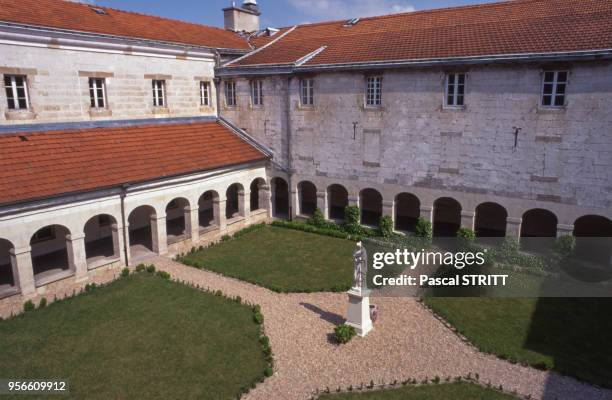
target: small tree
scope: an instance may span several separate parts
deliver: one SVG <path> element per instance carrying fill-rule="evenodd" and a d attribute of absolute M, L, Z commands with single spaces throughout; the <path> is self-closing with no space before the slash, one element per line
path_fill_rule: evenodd
<path fill-rule="evenodd" d="M 360 232 L 360 211 L 359 207 L 355 206 L 347 206 L 345 209 L 345 225 L 347 232 L 356 234 Z"/>
<path fill-rule="evenodd" d="M 308 223 L 317 227 L 321 227 L 321 228 L 326 226 L 326 221 L 322 212 L 319 208 L 316 208 L 313 215 L 308 221 Z"/>
<path fill-rule="evenodd" d="M 381 217 L 379 223 L 379 228 L 380 232 L 383 237 L 391 237 L 393 233 L 393 221 L 391 217 L 387 215 Z"/>
<path fill-rule="evenodd" d="M 433 239 L 433 228 L 431 222 L 428 221 L 421 217 L 419 217 L 416 224 L 415 229 L 415 236 L 429 240 Z"/>
<path fill-rule="evenodd" d="M 338 343 L 344 344 L 349 342 L 356 334 L 356 332 L 355 328 L 346 324 L 344 324 L 337 326 L 334 330 L 336 339 Z"/>

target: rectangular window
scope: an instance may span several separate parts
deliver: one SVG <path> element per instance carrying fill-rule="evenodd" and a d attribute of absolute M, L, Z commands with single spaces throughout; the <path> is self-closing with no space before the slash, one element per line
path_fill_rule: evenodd
<path fill-rule="evenodd" d="M 542 106 L 549 107 L 563 107 L 565 103 L 566 90 L 568 82 L 568 71 L 545 71 L 543 76 L 542 97 Z"/>
<path fill-rule="evenodd" d="M 314 79 L 301 79 L 300 82 L 301 106 L 314 106 Z"/>
<path fill-rule="evenodd" d="M 29 107 L 29 103 L 27 87 L 27 81 L 26 76 L 16 75 L 5 75 L 4 80 L 8 104 L 8 108 L 11 110 L 27 110 Z"/>
<path fill-rule="evenodd" d="M 259 80 L 255 81 L 252 81 L 250 85 L 251 85 L 251 98 L 252 106 L 262 106 L 263 104 L 263 81 Z"/>
<path fill-rule="evenodd" d="M 92 108 L 106 108 L 105 78 L 103 78 L 89 78 L 90 104 Z"/>
<path fill-rule="evenodd" d="M 226 106 L 231 107 L 236 106 L 236 83 L 232 81 L 227 81 L 229 82 L 225 82 L 225 92 Z"/>
<path fill-rule="evenodd" d="M 367 78 L 366 93 L 366 106 L 373 107 L 377 107 L 381 106 L 382 94 L 382 76 L 372 76 Z"/>
<path fill-rule="evenodd" d="M 464 105 L 465 85 L 466 75 L 463 73 L 452 73 L 446 75 L 445 105 L 449 107 L 460 107 Z"/>
<path fill-rule="evenodd" d="M 210 82 L 205 81 L 201 81 L 200 84 L 200 94 L 201 106 L 210 106 Z"/>
<path fill-rule="evenodd" d="M 153 105 L 156 107 L 164 107 L 166 102 L 165 101 L 165 80 L 152 80 Z"/>

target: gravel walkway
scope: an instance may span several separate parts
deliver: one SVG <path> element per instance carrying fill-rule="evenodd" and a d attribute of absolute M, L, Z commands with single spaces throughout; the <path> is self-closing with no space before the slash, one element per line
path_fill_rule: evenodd
<path fill-rule="evenodd" d="M 481 382 L 503 387 L 506 392 L 514 391 L 525 397 L 562 400 L 597 399 L 612 399 L 612 392 L 581 383 L 571 378 L 516 365 L 479 352 L 462 340 L 413 299 L 403 298 L 381 298 L 371 299 L 381 310 L 373 331 L 364 338 L 356 338 L 346 345 L 338 346 L 331 341 L 334 326 L 343 322 L 347 304 L 347 295 L 335 293 L 293 294 L 278 294 L 261 287 L 183 265 L 164 257 L 156 256 L 148 261 L 171 274 L 173 278 L 221 291 L 228 296 L 239 296 L 247 302 L 260 305 L 265 318 L 264 327 L 270 339 L 275 359 L 275 374 L 244 397 L 249 400 L 273 400 L 310 399 L 317 390 L 343 388 L 369 384 L 372 380 L 377 384 L 410 379 L 441 378 L 479 374 Z"/>

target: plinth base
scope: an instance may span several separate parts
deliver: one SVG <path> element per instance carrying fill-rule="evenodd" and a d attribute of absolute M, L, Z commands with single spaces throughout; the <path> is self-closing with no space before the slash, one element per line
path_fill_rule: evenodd
<path fill-rule="evenodd" d="M 347 318 L 346 324 L 355 328 L 357 334 L 361 337 L 366 336 L 373 328 L 372 322 L 370 316 L 370 312 L 368 291 L 359 291 L 352 289 L 347 292 L 349 299 Z"/>

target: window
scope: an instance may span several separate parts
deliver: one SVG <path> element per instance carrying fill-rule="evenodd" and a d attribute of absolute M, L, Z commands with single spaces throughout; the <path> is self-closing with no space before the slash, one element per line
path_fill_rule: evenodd
<path fill-rule="evenodd" d="M 225 92 L 226 106 L 231 107 L 236 106 L 236 83 L 232 81 L 227 81 L 229 82 L 225 82 Z"/>
<path fill-rule="evenodd" d="M 445 96 L 446 106 L 453 107 L 462 107 L 464 104 L 465 87 L 465 83 L 466 75 L 463 73 L 452 73 L 446 75 L 446 91 Z"/>
<path fill-rule="evenodd" d="M 106 108 L 105 79 L 101 78 L 89 78 L 89 84 L 90 98 L 91 108 Z"/>
<path fill-rule="evenodd" d="M 314 106 L 314 79 L 300 79 L 300 88 L 301 106 Z"/>
<path fill-rule="evenodd" d="M 568 81 L 568 71 L 545 71 L 543 76 L 542 99 L 542 106 L 549 107 L 563 107 L 565 104 L 566 89 Z"/>
<path fill-rule="evenodd" d="M 366 106 L 372 107 L 376 107 L 381 106 L 382 92 L 382 76 L 373 76 L 367 78 L 366 93 Z"/>
<path fill-rule="evenodd" d="M 26 76 L 14 75 L 5 75 L 4 80 L 9 110 L 26 110 L 29 108 L 29 104 L 27 88 L 27 81 Z"/>
<path fill-rule="evenodd" d="M 210 82 L 205 81 L 201 81 L 200 84 L 200 94 L 201 106 L 210 106 Z"/>
<path fill-rule="evenodd" d="M 259 80 L 255 81 L 251 81 L 251 98 L 252 106 L 262 106 L 263 104 L 263 81 Z"/>
<path fill-rule="evenodd" d="M 152 80 L 153 102 L 154 107 L 165 107 L 165 80 Z"/>

